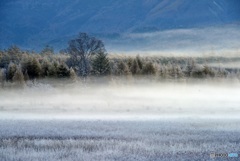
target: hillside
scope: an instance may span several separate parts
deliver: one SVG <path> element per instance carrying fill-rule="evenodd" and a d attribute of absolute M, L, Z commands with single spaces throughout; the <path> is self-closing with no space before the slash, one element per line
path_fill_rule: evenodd
<path fill-rule="evenodd" d="M 0 33 L 1 37 L 0 42 L 0 48 L 5 48 L 12 44 L 16 44 L 22 47 L 33 49 L 37 49 L 47 44 L 53 45 L 58 48 L 67 41 L 78 32 L 87 32 L 105 38 L 120 38 L 123 34 L 134 33 L 139 33 L 152 32 L 172 29 L 191 28 L 211 26 L 218 26 L 240 22 L 240 0 L 234 0 L 183 0 L 129 0 L 125 1 L 117 0 L 67 0 L 55 1 L 43 0 L 39 1 L 29 0 L 1 0 L 0 5 Z"/>

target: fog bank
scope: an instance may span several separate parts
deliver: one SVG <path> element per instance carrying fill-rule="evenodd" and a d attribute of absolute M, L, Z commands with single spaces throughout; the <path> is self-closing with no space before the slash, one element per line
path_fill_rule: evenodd
<path fill-rule="evenodd" d="M 116 83 L 104 84 L 99 84 L 85 85 L 81 84 L 67 85 L 64 87 L 55 87 L 51 85 L 38 84 L 34 87 L 27 87 L 22 90 L 4 90 L 0 91 L 0 119 L 25 118 L 52 118 L 103 119 L 154 119 L 168 117 L 222 117 L 226 118 L 239 117 L 240 111 L 240 101 L 239 97 L 240 93 L 240 87 L 239 83 L 219 83 L 215 82 L 209 83 L 188 83 L 184 82 L 180 83 L 166 83 L 162 82 L 156 83 L 144 83 L 120 84 Z"/>

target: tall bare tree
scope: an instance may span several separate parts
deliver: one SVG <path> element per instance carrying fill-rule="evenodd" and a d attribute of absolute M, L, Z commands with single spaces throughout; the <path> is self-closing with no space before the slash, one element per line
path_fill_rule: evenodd
<path fill-rule="evenodd" d="M 71 56 L 68 62 L 68 65 L 71 67 L 75 68 L 79 75 L 82 76 L 88 76 L 90 73 L 90 71 L 91 57 L 97 53 L 104 52 L 106 52 L 104 44 L 102 41 L 94 37 L 92 37 L 88 35 L 85 33 L 80 33 L 77 38 L 69 41 L 69 47 L 68 45 L 67 51 L 70 55 Z"/>

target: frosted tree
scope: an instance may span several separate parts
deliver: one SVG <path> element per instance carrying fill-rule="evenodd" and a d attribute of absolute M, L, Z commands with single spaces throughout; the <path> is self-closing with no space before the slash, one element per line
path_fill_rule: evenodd
<path fill-rule="evenodd" d="M 31 58 L 33 59 L 29 59 L 26 65 L 26 69 L 28 72 L 29 77 L 30 79 L 34 79 L 39 77 L 41 73 L 41 66 L 39 62 L 36 58 Z"/>
<path fill-rule="evenodd" d="M 120 61 L 118 65 L 118 70 L 117 75 L 131 75 L 131 73 L 128 66 L 125 62 L 121 61 Z"/>
<path fill-rule="evenodd" d="M 13 82 L 16 83 L 17 87 L 24 87 L 25 83 L 24 79 L 24 75 L 23 74 L 20 66 L 18 66 L 15 73 L 14 74 L 13 78 Z"/>
<path fill-rule="evenodd" d="M 51 62 L 47 72 L 47 76 L 52 77 L 57 77 L 57 72 L 59 64 L 57 61 L 52 61 L 54 62 Z"/>
<path fill-rule="evenodd" d="M 15 63 L 19 63 L 20 59 L 20 54 L 21 56 L 22 52 L 19 47 L 18 47 L 15 45 L 11 46 L 7 51 L 8 56 L 9 54 L 10 61 L 14 62 Z"/>
<path fill-rule="evenodd" d="M 22 57 L 20 62 L 22 69 L 22 70 L 24 73 L 27 69 L 28 62 L 32 59 L 31 55 L 30 57 L 29 54 L 24 53 L 23 55 L 22 53 Z"/>
<path fill-rule="evenodd" d="M 3 89 L 6 79 L 5 69 L 1 69 L 0 67 L 0 82 Z"/>
<path fill-rule="evenodd" d="M 69 45 L 66 51 L 70 54 L 70 59 L 68 60 L 68 64 L 70 67 L 74 67 L 78 72 L 78 74 L 85 77 L 89 75 L 90 73 L 90 61 L 92 56 L 96 54 L 102 52 L 106 52 L 105 47 L 102 41 L 94 37 L 92 37 L 90 36 L 85 33 L 80 33 L 77 38 L 69 41 Z"/>
<path fill-rule="evenodd" d="M 226 77 L 228 73 L 224 68 L 220 67 L 218 67 L 216 71 L 216 73 L 215 77 L 220 77 L 218 78 L 225 77 Z"/>
<path fill-rule="evenodd" d="M 73 68 L 70 68 L 70 79 L 74 82 L 78 81 L 77 80 L 77 76 Z"/>
<path fill-rule="evenodd" d="M 42 77 L 48 76 L 49 71 L 51 66 L 51 62 L 47 59 L 46 58 L 42 60 L 44 61 L 41 62 L 41 73 Z"/>
<path fill-rule="evenodd" d="M 166 66 L 167 65 L 163 65 L 162 67 L 161 65 L 160 72 L 160 76 L 164 79 L 169 79 L 170 77 L 169 71 Z"/>
<path fill-rule="evenodd" d="M 184 76 L 184 74 L 180 66 L 178 65 L 176 65 L 175 70 L 175 78 L 183 78 Z"/>
<path fill-rule="evenodd" d="M 142 74 L 149 75 L 155 75 L 157 70 L 156 69 L 153 63 L 151 62 L 146 63 L 143 67 Z"/>
<path fill-rule="evenodd" d="M 0 69 L 0 83 L 2 86 L 3 82 L 3 73 L 1 67 Z"/>
<path fill-rule="evenodd" d="M 13 78 L 15 71 L 16 73 L 17 67 L 13 62 L 10 62 L 9 66 L 8 64 L 7 75 L 7 80 L 11 82 L 12 82 L 12 78 Z"/>
<path fill-rule="evenodd" d="M 128 58 L 127 61 L 128 68 L 131 69 L 131 68 L 133 64 L 133 59 L 132 58 Z"/>
<path fill-rule="evenodd" d="M 53 54 L 54 54 L 54 50 L 53 47 L 52 47 L 48 45 L 46 45 L 43 49 L 40 54 L 44 55 L 45 56 L 49 56 Z"/>
<path fill-rule="evenodd" d="M 141 71 L 139 67 L 138 62 L 136 59 L 134 59 L 131 66 L 131 73 L 134 75 L 140 74 L 140 70 Z"/>
<path fill-rule="evenodd" d="M 111 75 L 117 75 L 118 73 L 118 65 L 117 60 L 112 60 L 112 62 L 111 60 L 109 64 L 110 66 L 110 71 Z"/>
<path fill-rule="evenodd" d="M 195 67 L 196 69 L 196 63 L 194 59 L 189 59 L 185 67 L 185 73 L 187 77 L 190 77 L 192 73 L 192 72 L 194 69 Z"/>
<path fill-rule="evenodd" d="M 173 64 L 169 61 L 166 67 L 168 75 L 170 78 L 175 78 L 175 69 Z"/>
<path fill-rule="evenodd" d="M 238 69 L 236 73 L 236 76 L 239 80 L 240 78 L 240 70 Z"/>
<path fill-rule="evenodd" d="M 159 76 L 162 77 L 163 77 L 164 73 L 164 67 L 161 63 L 159 66 Z"/>
<path fill-rule="evenodd" d="M 136 60 L 141 71 L 143 68 L 143 62 L 139 55 L 137 55 L 136 58 Z"/>
<path fill-rule="evenodd" d="M 24 80 L 27 81 L 30 79 L 28 74 L 27 69 L 24 73 Z"/>
<path fill-rule="evenodd" d="M 58 78 L 68 78 L 70 76 L 70 72 L 68 66 L 64 63 L 60 63 L 57 68 L 57 74 Z"/>
<path fill-rule="evenodd" d="M 203 72 L 205 77 L 215 77 L 216 73 L 216 71 L 212 68 L 206 65 L 204 65 L 203 71 L 201 72 Z"/>

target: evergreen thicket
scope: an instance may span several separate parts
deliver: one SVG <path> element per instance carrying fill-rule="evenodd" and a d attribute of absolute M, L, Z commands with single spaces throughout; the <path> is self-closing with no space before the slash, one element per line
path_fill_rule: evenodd
<path fill-rule="evenodd" d="M 199 79 L 210 78 L 229 78 L 240 79 L 240 70 L 236 68 L 229 68 L 209 66 L 206 62 L 233 61 L 232 59 L 227 60 L 226 58 L 215 58 L 211 57 L 207 58 L 168 57 L 140 56 L 121 56 L 113 55 L 109 56 L 107 53 L 100 50 L 100 51 L 94 54 L 94 56 L 89 58 L 88 63 L 88 70 L 91 70 L 87 76 L 95 76 L 97 77 L 102 76 L 139 76 L 144 75 L 148 77 L 152 75 L 159 79 L 182 79 L 195 78 Z M 73 57 L 69 53 L 59 54 L 54 54 L 52 48 L 45 48 L 40 54 L 28 51 L 24 51 L 17 47 L 14 46 L 6 50 L 0 52 L 0 83 L 3 88 L 6 82 L 13 83 L 19 86 L 24 86 L 25 82 L 29 80 L 41 79 L 45 78 L 68 79 L 73 82 L 77 81 L 79 77 L 84 77 L 87 75 L 82 75 L 80 71 L 85 70 L 73 63 L 69 63 Z M 236 61 L 239 58 L 235 58 Z"/>

